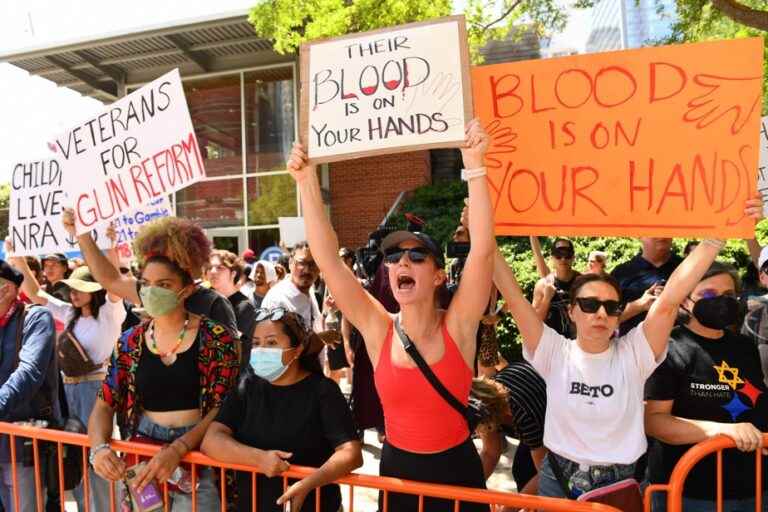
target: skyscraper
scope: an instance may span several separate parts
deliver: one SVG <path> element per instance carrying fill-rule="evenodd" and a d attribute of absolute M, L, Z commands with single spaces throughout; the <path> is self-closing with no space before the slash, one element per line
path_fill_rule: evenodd
<path fill-rule="evenodd" d="M 591 18 L 591 27 L 585 50 L 589 52 L 597 52 L 641 47 L 669 35 L 676 16 L 674 0 L 599 0 L 592 9 Z"/>

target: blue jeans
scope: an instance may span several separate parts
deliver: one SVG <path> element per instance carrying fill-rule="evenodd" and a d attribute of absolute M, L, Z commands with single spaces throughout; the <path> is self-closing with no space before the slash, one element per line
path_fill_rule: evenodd
<path fill-rule="evenodd" d="M 36 512 L 36 496 L 34 474 L 34 468 L 17 463 L 16 468 L 17 483 L 18 487 L 19 507 L 18 512 Z M 14 507 L 13 492 L 12 467 L 11 463 L 0 463 L 0 500 L 5 512 L 16 512 Z M 46 493 L 43 487 L 41 496 L 45 500 Z"/>
<path fill-rule="evenodd" d="M 717 510 L 715 501 L 702 500 L 683 498 L 683 512 L 714 512 Z M 754 512 L 756 503 L 754 498 L 749 499 L 735 500 L 723 500 L 723 512 Z M 653 493 L 652 508 L 653 512 L 666 512 L 666 493 L 663 492 Z M 768 497 L 764 493 L 762 508 L 763 512 L 768 512 Z"/>
<path fill-rule="evenodd" d="M 574 499 L 580 494 L 630 478 L 634 478 L 635 464 L 626 465 L 619 464 L 604 466 L 581 467 L 576 463 L 551 452 L 544 459 L 539 475 L 539 496 Z M 555 458 L 566 481 L 569 485 L 572 495 L 567 497 L 552 468 L 552 462 L 551 458 Z"/>
<path fill-rule="evenodd" d="M 208 511 L 219 510 L 220 506 L 219 496 L 214 479 L 214 474 L 211 468 L 197 468 L 197 479 L 198 485 L 196 493 L 197 511 Z M 170 443 L 192 429 L 195 425 L 178 428 L 170 428 L 159 425 L 149 420 L 146 416 L 142 416 L 139 421 L 137 429 L 138 434 L 159 441 Z M 169 491 L 169 512 L 188 512 L 192 510 L 192 494 Z"/>
<path fill-rule="evenodd" d="M 65 384 L 64 388 L 70 417 L 76 418 L 87 427 L 88 421 L 96 400 L 97 393 L 101 386 L 101 381 L 91 381 L 74 384 Z M 95 511 L 105 510 L 109 512 L 110 488 L 110 483 L 97 475 L 89 465 L 89 492 L 90 510 Z M 85 511 L 84 498 L 84 478 L 82 483 L 73 490 L 74 497 L 80 511 Z"/>

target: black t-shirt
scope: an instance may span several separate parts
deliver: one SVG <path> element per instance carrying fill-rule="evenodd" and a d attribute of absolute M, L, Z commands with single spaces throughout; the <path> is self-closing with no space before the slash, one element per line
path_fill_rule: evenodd
<path fill-rule="evenodd" d="M 646 399 L 651 400 L 674 400 L 672 415 L 690 419 L 729 423 L 752 423 L 763 432 L 768 426 L 768 390 L 764 385 L 759 355 L 754 343 L 744 336 L 726 331 L 723 337 L 715 340 L 701 337 L 684 327 L 673 329 L 667 357 L 646 383 Z M 725 499 L 741 499 L 755 496 L 755 455 L 730 449 L 723 451 L 723 486 Z M 674 466 L 691 445 L 670 445 L 657 441 L 650 451 L 649 459 L 651 483 L 667 483 Z M 716 490 L 715 474 L 716 463 L 714 454 L 704 459 L 694 467 L 686 482 L 684 494 L 688 498 L 714 500 Z M 764 488 L 768 488 L 768 472 L 764 472 Z"/>
<path fill-rule="evenodd" d="M 265 450 L 281 450 L 293 453 L 289 463 L 319 468 L 328 460 L 338 446 L 349 441 L 358 440 L 357 432 L 350 410 L 337 384 L 321 375 L 313 374 L 290 386 L 275 386 L 253 375 L 251 371 L 247 370 L 240 385 L 225 400 L 215 420 L 231 428 L 235 440 L 243 444 Z M 281 477 L 268 478 L 260 474 L 257 479 L 258 511 L 282 511 L 274 502 L 282 495 L 283 481 Z M 251 510 L 251 473 L 240 473 L 238 477 L 238 510 Z M 322 511 L 337 511 L 342 503 L 339 485 L 328 485 L 321 488 Z M 310 512 L 315 510 L 315 495 L 313 491 L 307 497 L 301 511 Z"/>
<path fill-rule="evenodd" d="M 241 364 L 243 368 L 247 365 L 250 355 L 251 339 L 253 331 L 255 319 L 255 308 L 245 295 L 238 291 L 227 298 L 233 307 L 238 329 L 241 335 Z"/>
<path fill-rule="evenodd" d="M 570 304 L 570 292 L 571 286 L 576 277 L 580 275 L 578 272 L 574 272 L 571 280 L 567 281 L 559 280 L 553 273 L 543 279 L 548 280 L 552 280 L 557 291 L 550 301 L 550 306 L 544 323 L 560 334 L 570 338 L 575 337 L 575 329 L 572 324 L 568 312 Z"/>
<path fill-rule="evenodd" d="M 196 290 L 186 299 L 185 308 L 191 313 L 204 316 L 216 321 L 233 330 L 237 330 L 237 324 L 234 311 L 230 302 L 222 295 L 211 289 L 200 286 L 197 286 Z"/>
<path fill-rule="evenodd" d="M 621 288 L 624 301 L 628 303 L 639 299 L 646 290 L 658 282 L 667 280 L 682 261 L 680 257 L 672 253 L 670 257 L 661 267 L 656 267 L 639 254 L 630 260 L 616 267 L 611 274 L 618 282 Z M 626 334 L 646 318 L 646 313 L 642 313 L 620 324 L 620 335 Z"/>

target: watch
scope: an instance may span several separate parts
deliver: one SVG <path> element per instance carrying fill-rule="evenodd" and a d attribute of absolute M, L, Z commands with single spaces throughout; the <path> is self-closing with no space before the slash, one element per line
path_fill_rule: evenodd
<path fill-rule="evenodd" d="M 111 449 L 109 444 L 107 443 L 102 443 L 90 449 L 89 459 L 88 457 L 89 464 L 93 467 L 94 463 L 95 455 L 100 451 L 103 449 Z"/>

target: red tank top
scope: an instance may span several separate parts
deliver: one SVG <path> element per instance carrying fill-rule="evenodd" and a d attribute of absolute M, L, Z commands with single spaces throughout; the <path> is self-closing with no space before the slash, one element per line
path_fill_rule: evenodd
<path fill-rule="evenodd" d="M 454 447 L 465 441 L 469 435 L 466 419 L 445 401 L 434 389 L 418 368 L 407 368 L 396 366 L 392 363 L 391 354 L 393 335 L 393 323 L 388 330 L 374 374 L 375 383 L 383 408 L 387 442 L 402 450 L 419 453 L 437 453 Z M 441 327 L 444 344 L 444 356 L 430 367 L 439 380 L 462 404 L 467 404 L 473 375 L 443 322 Z"/>

